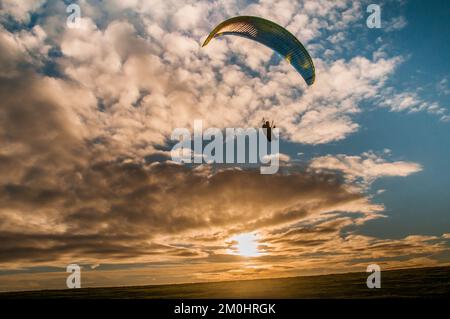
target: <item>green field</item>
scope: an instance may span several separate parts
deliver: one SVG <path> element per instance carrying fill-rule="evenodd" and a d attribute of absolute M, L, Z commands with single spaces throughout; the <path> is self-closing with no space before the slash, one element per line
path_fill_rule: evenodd
<path fill-rule="evenodd" d="M 413 297 L 436 298 L 450 298 L 450 267 L 438 267 L 434 268 L 425 268 L 385 271 L 381 273 L 381 289 L 368 289 L 366 283 L 367 273 L 353 273 L 317 276 L 283 278 L 220 282 L 128 287 L 89 288 L 66 290 L 52 290 L 21 292 L 1 293 L 0 298 L 186 298 L 320 298 L 409 298 Z"/>

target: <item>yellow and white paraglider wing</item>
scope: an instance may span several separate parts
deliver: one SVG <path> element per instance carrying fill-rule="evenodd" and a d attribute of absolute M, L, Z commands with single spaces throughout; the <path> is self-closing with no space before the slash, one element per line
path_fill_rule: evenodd
<path fill-rule="evenodd" d="M 283 57 L 294 67 L 303 78 L 308 85 L 312 85 L 315 80 L 315 70 L 313 62 L 309 54 L 305 48 L 296 37 L 284 28 L 277 24 L 268 20 L 262 18 L 249 16 L 239 16 L 227 20 L 221 23 L 212 31 L 204 42 L 202 46 L 206 46 L 213 38 L 222 35 L 235 35 L 250 39 L 265 45 L 275 51 Z"/>

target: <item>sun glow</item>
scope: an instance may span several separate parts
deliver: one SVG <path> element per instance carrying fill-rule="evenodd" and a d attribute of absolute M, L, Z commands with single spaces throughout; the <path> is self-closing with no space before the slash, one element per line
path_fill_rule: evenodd
<path fill-rule="evenodd" d="M 258 246 L 257 235 L 254 233 L 245 233 L 243 234 L 237 235 L 231 238 L 231 240 L 236 243 L 233 247 L 233 252 L 244 257 L 254 257 L 260 255 L 260 251 L 258 250 Z"/>

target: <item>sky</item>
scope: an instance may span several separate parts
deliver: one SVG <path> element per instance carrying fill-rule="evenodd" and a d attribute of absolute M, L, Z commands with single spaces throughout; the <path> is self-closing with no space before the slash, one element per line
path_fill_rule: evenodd
<path fill-rule="evenodd" d="M 21 1 L 1 0 L 0 11 L 0 291 L 65 288 L 66 266 L 75 263 L 82 266 L 82 286 L 120 286 L 295 276 L 365 270 L 373 262 L 385 269 L 449 265 L 450 201 L 449 145 L 450 127 L 450 41 L 450 6 L 448 1 L 381 1 L 381 29 L 366 27 L 368 1 L 257 1 L 227 0 L 205 1 L 139 0 Z M 280 171 L 274 175 L 261 175 L 258 169 L 235 164 L 180 165 L 170 160 L 171 132 L 180 126 L 192 130 L 194 119 L 201 119 L 206 127 L 258 127 L 263 117 L 272 119 L 280 130 Z M 308 49 L 316 67 L 316 82 L 309 88 L 297 72 L 268 48 L 247 39 L 221 36 L 202 49 L 201 44 L 217 23 L 237 15 L 252 15 L 272 20 L 291 31 Z M 75 28 L 67 26 L 67 5 L 77 3 L 82 13 Z"/>

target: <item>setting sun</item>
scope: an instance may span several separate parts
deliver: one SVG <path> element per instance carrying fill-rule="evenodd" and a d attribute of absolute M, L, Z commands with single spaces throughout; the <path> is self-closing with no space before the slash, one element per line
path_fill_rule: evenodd
<path fill-rule="evenodd" d="M 234 246 L 235 249 L 237 254 L 246 257 L 254 257 L 260 255 L 260 251 L 258 249 L 257 235 L 254 233 L 245 233 L 232 237 L 231 239 L 237 243 Z"/>

